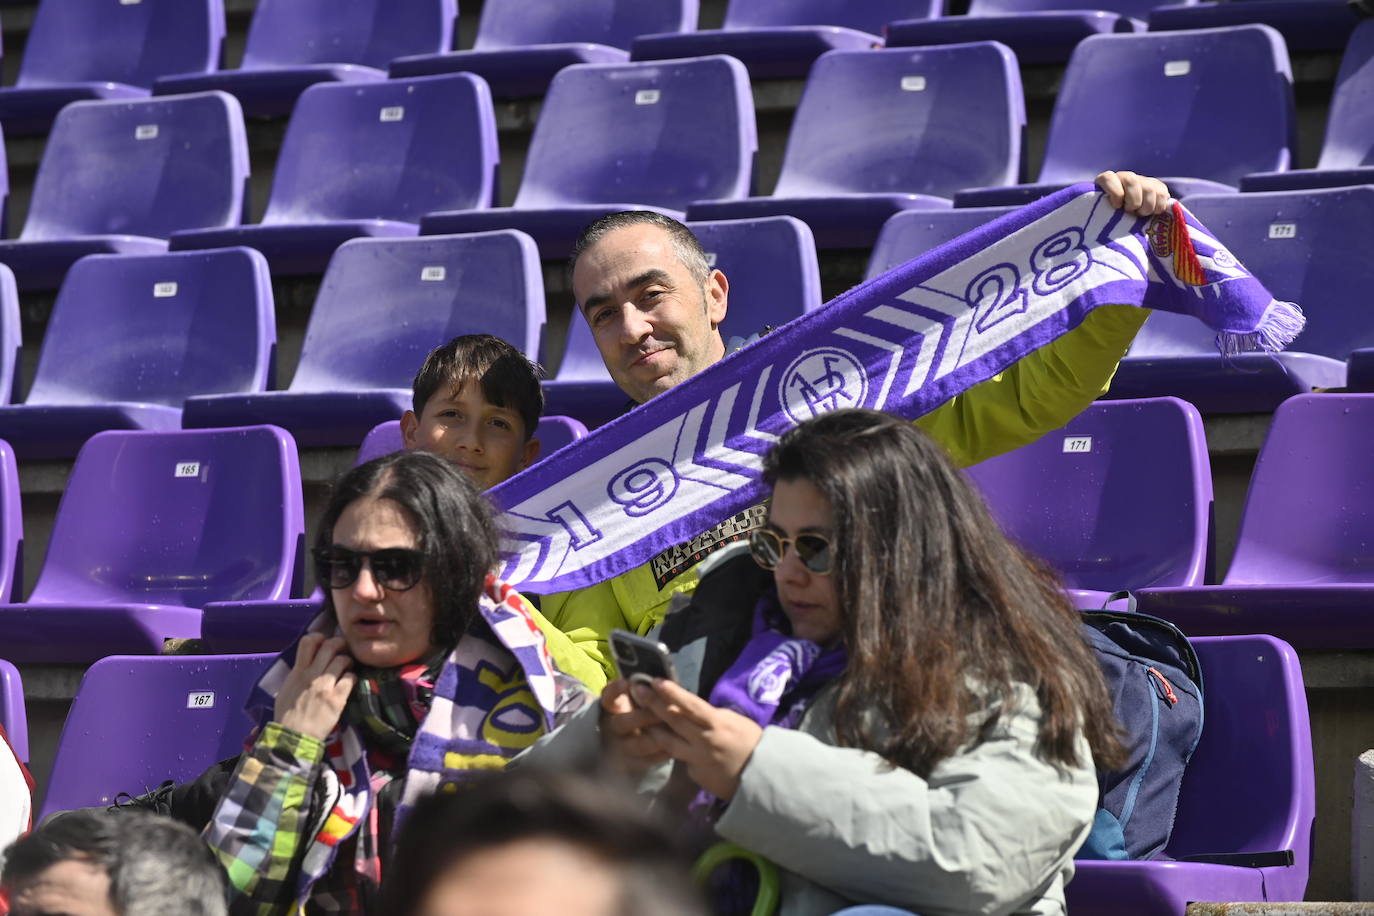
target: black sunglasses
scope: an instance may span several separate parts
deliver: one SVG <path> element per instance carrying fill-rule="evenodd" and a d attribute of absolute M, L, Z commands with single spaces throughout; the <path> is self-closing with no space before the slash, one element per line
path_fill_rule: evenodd
<path fill-rule="evenodd" d="M 771 529 L 759 528 L 750 532 L 749 543 L 752 556 L 758 565 L 767 570 L 774 570 L 782 561 L 787 545 L 791 544 L 798 558 L 807 569 L 814 574 L 829 575 L 833 567 L 832 545 L 826 537 L 818 534 L 801 534 L 793 538 L 784 538 Z"/>
<path fill-rule="evenodd" d="M 313 550 L 317 577 L 331 589 L 349 588 L 357 581 L 364 563 L 369 566 L 374 580 L 386 590 L 405 591 L 415 586 L 424 574 L 424 556 L 420 551 L 403 548 L 389 548 L 372 551 L 355 551 L 337 544 Z"/>

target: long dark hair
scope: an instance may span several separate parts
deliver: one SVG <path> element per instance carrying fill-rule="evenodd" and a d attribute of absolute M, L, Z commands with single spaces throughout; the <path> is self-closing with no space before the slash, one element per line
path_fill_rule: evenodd
<path fill-rule="evenodd" d="M 485 497 L 461 470 L 443 459 L 422 451 L 400 451 L 375 459 L 350 470 L 337 481 L 319 525 L 316 546 L 331 546 L 335 524 L 347 506 L 361 498 L 387 499 L 400 506 L 417 530 L 420 550 L 424 555 L 425 573 L 434 605 L 433 647 L 452 648 L 471 621 L 487 575 L 495 565 L 498 538 Z M 331 590 L 324 588 L 325 608 L 334 613 Z"/>
<path fill-rule="evenodd" d="M 769 483 L 807 479 L 827 498 L 833 514 L 836 560 L 832 575 L 844 618 L 843 635 L 849 663 L 839 680 L 835 720 L 839 744 L 869 750 L 926 778 L 936 764 L 989 731 L 1014 704 L 1017 683 L 1027 684 L 1037 694 L 1041 712 L 1036 753 L 1056 765 L 1080 765 L 1076 736 L 1084 733 L 1098 766 L 1117 766 L 1123 755 L 1107 690 L 1099 667 L 1081 635 L 1077 618 L 1055 577 L 1008 542 L 976 491 L 935 442 L 904 420 L 869 409 L 828 412 L 789 431 L 764 460 L 764 478 Z M 876 705 L 881 724 L 864 714 Z"/>

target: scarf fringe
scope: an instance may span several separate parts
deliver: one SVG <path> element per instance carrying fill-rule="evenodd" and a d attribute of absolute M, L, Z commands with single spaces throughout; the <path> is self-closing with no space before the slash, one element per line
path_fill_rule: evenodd
<path fill-rule="evenodd" d="M 1306 320 L 1300 308 L 1294 303 L 1274 300 L 1266 309 L 1257 328 L 1248 333 L 1218 332 L 1216 339 L 1218 350 L 1226 357 L 1252 352 L 1274 353 L 1282 351 L 1291 344 L 1303 330 Z"/>

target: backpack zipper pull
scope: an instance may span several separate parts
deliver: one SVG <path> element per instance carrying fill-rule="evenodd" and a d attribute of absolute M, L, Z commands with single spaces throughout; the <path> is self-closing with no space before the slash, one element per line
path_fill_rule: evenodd
<path fill-rule="evenodd" d="M 1162 698 L 1166 700 L 1171 706 L 1178 704 L 1178 697 L 1172 686 L 1165 676 L 1157 669 L 1153 667 L 1146 668 L 1148 674 L 1152 675 L 1156 682 L 1156 687 Z"/>

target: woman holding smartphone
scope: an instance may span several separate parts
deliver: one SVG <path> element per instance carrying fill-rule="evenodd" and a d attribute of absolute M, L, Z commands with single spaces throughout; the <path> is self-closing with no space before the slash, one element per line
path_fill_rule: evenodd
<path fill-rule="evenodd" d="M 823 415 L 788 432 L 765 460 L 764 477 L 773 490 L 767 523 L 751 536 L 752 571 L 733 559 L 705 575 L 693 604 L 666 621 L 661 638 L 677 651 L 682 684 L 661 678 L 608 684 L 601 701 L 526 753 L 524 761 L 566 764 L 598 744 L 670 803 L 711 824 L 715 835 L 775 862 L 782 878 L 781 912 L 787 916 L 829 913 L 857 903 L 887 904 L 928 915 L 977 913 L 1062 914 L 1073 854 L 1091 828 L 1098 794 L 1094 766 L 1119 763 L 1112 707 L 1098 667 L 1056 582 L 1007 541 L 977 494 L 936 444 L 904 420 L 872 411 L 844 410 Z M 726 614 L 708 604 L 714 595 L 732 605 Z"/>

